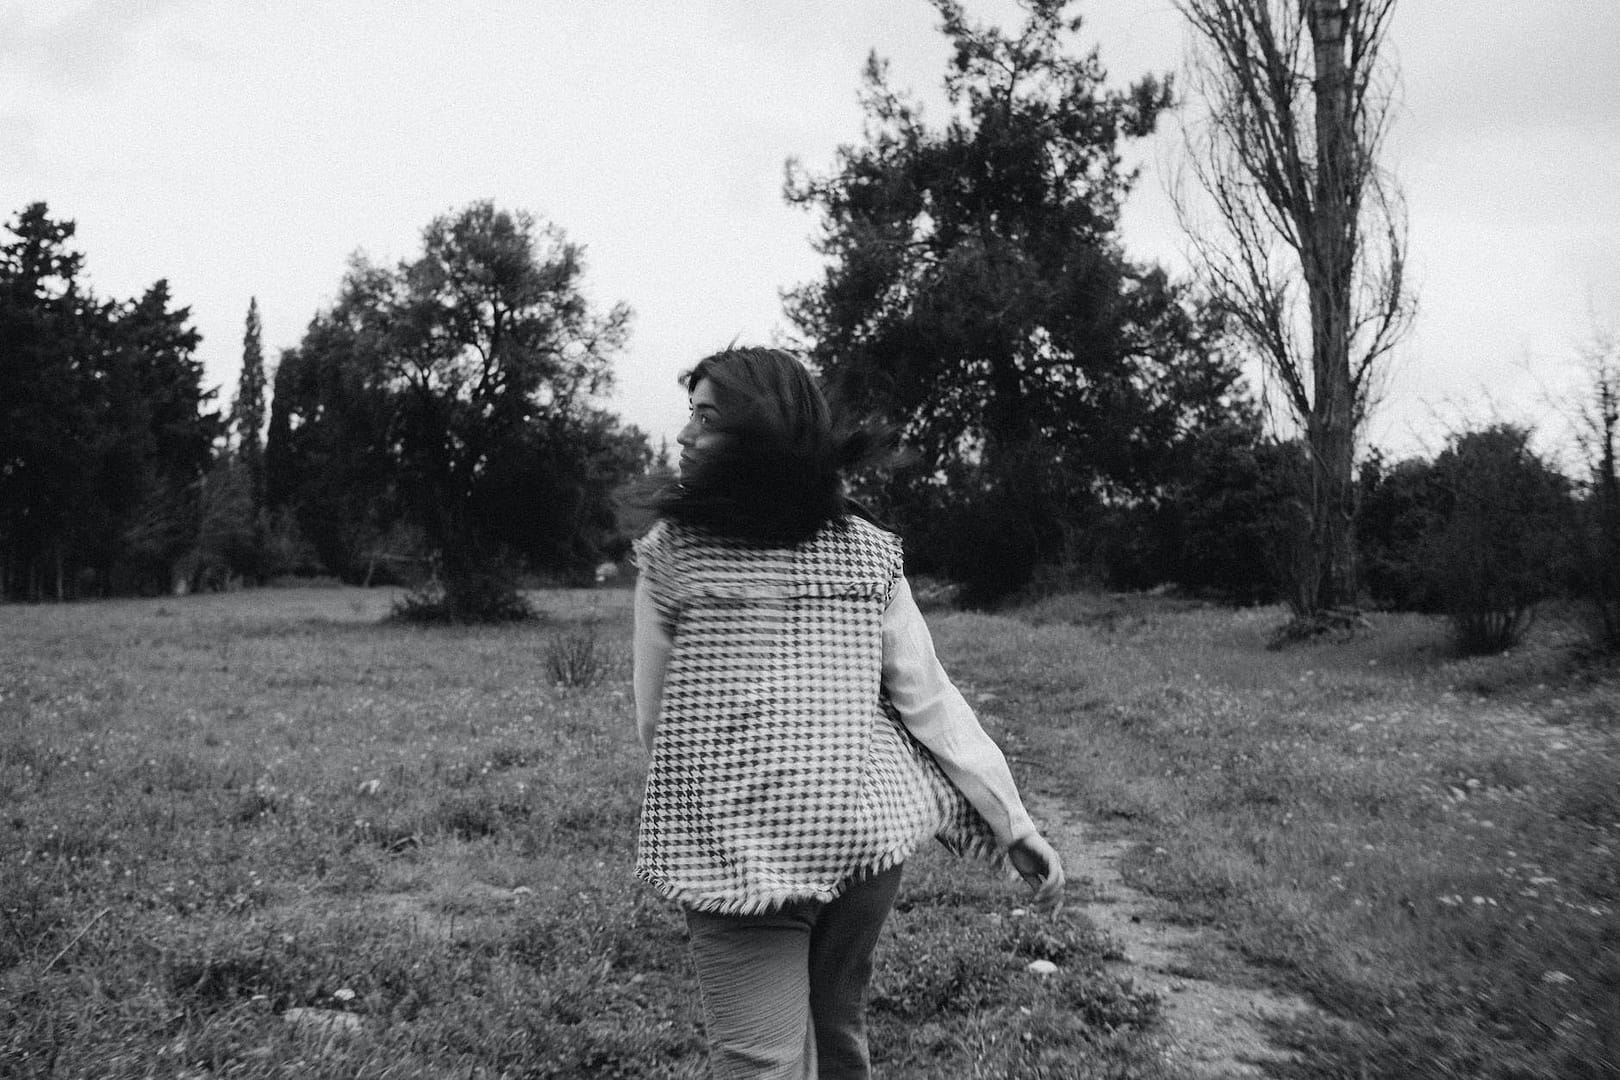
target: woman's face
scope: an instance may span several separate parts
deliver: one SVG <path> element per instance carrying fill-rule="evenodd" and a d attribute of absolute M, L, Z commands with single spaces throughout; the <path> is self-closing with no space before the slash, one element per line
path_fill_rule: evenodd
<path fill-rule="evenodd" d="M 690 412 L 688 421 L 676 438 L 681 448 L 679 465 L 682 476 L 688 476 L 696 464 L 719 444 L 723 437 L 719 427 L 722 419 L 712 379 L 703 378 L 693 385 L 689 394 Z"/>

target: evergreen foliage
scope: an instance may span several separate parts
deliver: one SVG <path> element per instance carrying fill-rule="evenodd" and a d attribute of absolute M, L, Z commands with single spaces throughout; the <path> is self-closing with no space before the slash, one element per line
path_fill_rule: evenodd
<path fill-rule="evenodd" d="M 195 544 L 200 488 L 221 423 L 207 408 L 213 395 L 201 386 L 202 366 L 194 354 L 200 340 L 186 308 L 174 309 L 166 281 L 158 281 L 134 302 L 102 302 L 82 286 L 83 255 L 71 249 L 75 223 L 52 218 L 45 203 L 34 203 L 7 224 L 12 240 L 0 246 L 0 592 L 8 598 L 34 601 L 129 591 L 158 592 L 172 588 L 175 562 Z"/>
<path fill-rule="evenodd" d="M 1303 526 L 1304 511 L 1297 496 L 1299 474 L 1307 467 L 1302 445 L 1264 438 L 1257 417 L 1239 415 L 1227 423 L 1201 430 L 1189 445 L 1187 459 L 1150 523 L 1164 553 L 1158 572 L 1137 582 L 1140 587 L 1170 581 L 1194 592 L 1245 605 L 1277 601 L 1289 576 L 1285 567 L 1296 548 L 1296 539 Z"/>
<path fill-rule="evenodd" d="M 249 477 L 255 519 L 262 513 L 265 502 L 264 451 L 266 396 L 267 386 L 262 343 L 262 323 L 256 298 L 251 298 L 245 322 L 242 359 L 237 392 L 232 406 L 231 425 L 236 442 L 236 454 Z"/>
<path fill-rule="evenodd" d="M 1390 463 L 1376 452 L 1363 462 L 1359 475 L 1360 508 L 1357 533 L 1362 585 L 1367 597 L 1377 608 L 1435 613 L 1444 610 L 1443 600 L 1423 556 L 1425 538 L 1437 528 L 1445 504 L 1444 481 L 1433 461 L 1414 457 Z"/>
<path fill-rule="evenodd" d="M 219 588 L 280 573 L 334 572 L 353 582 L 424 579 L 442 616 L 463 619 L 522 614 L 518 573 L 577 580 L 627 548 L 609 493 L 652 464 L 647 439 L 597 404 L 611 382 L 607 361 L 623 340 L 628 313 L 622 306 L 597 316 L 581 296 L 579 250 L 555 229 L 480 202 L 429 225 L 421 258 L 392 270 L 354 261 L 337 304 L 315 318 L 299 347 L 283 353 L 267 422 L 261 319 L 251 300 L 244 333 L 242 372 L 228 418 L 213 412 L 188 308 L 176 308 L 164 280 L 128 302 L 98 300 L 82 283 L 84 257 L 73 249 L 74 223 L 53 219 L 42 202 L 16 214 L 0 252 L 0 596 L 24 601 Z"/>
<path fill-rule="evenodd" d="M 421 554 L 382 544 L 392 524 L 404 515 L 389 456 L 389 398 L 363 370 L 338 308 L 313 319 L 299 347 L 284 351 L 276 370 L 266 449 L 266 498 L 269 511 L 281 521 L 292 549 L 307 545 L 317 562 L 342 580 L 358 583 L 373 579 L 379 557 Z M 384 581 L 389 561 L 384 559 Z"/>
<path fill-rule="evenodd" d="M 1172 98 L 1168 84 L 1150 76 L 1121 91 L 1107 90 L 1098 53 L 1072 54 L 1081 21 L 1064 17 L 1062 0 L 1037 0 L 1017 37 L 970 25 L 960 4 L 937 0 L 944 31 L 954 48 L 944 86 L 951 113 L 941 126 L 926 124 L 919 107 L 889 85 L 886 65 L 874 55 L 867 64 L 862 100 L 867 118 L 864 144 L 841 148 L 831 173 L 814 177 L 790 161 L 785 198 L 821 215 L 818 249 L 829 261 L 822 277 L 787 294 L 787 310 L 836 399 L 895 423 L 916 461 L 873 494 L 910 539 L 916 562 L 963 580 L 971 598 L 985 603 L 1030 582 L 1038 565 L 1060 563 L 1089 545 L 1077 534 L 1089 513 L 1103 506 L 1151 498 L 1166 483 L 1190 434 L 1223 420 L 1240 393 L 1236 367 L 1219 347 L 1220 326 L 1183 288 L 1123 255 L 1116 235 L 1119 206 L 1135 177 L 1120 164 L 1120 145 L 1149 133 Z"/>

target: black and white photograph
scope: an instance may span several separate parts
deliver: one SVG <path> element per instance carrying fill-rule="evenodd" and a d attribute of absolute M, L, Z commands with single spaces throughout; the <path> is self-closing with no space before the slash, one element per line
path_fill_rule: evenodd
<path fill-rule="evenodd" d="M 0 1077 L 21 1080 L 959 1080 L 1600 1080 L 1620 1073 L 1620 6 L 1609 0 L 696 0 L 0 0 Z"/>

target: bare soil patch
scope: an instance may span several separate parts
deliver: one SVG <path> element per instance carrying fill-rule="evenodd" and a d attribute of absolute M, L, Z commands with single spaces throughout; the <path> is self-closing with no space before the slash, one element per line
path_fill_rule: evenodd
<path fill-rule="evenodd" d="M 1262 1064 L 1287 1060 L 1290 1053 L 1272 1043 L 1265 1032 L 1269 1021 L 1294 1018 L 1313 1009 L 1304 999 L 1262 987 L 1258 973 L 1221 945 L 1213 932 L 1176 924 L 1163 903 L 1127 884 L 1121 872 L 1121 860 L 1134 844 L 1128 839 L 1098 836 L 1055 798 L 1032 792 L 1026 794 L 1032 813 L 1045 824 L 1047 835 L 1062 857 L 1074 897 L 1098 929 L 1117 942 L 1125 959 L 1113 962 L 1114 973 L 1158 994 L 1163 1004 L 1162 1051 L 1166 1064 L 1198 1080 L 1238 1080 L 1269 1075 Z"/>

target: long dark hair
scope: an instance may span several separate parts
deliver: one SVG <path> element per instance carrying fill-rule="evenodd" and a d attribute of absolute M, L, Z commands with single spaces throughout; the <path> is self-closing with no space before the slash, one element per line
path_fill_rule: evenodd
<path fill-rule="evenodd" d="M 885 431 L 873 424 L 841 424 L 813 375 L 793 354 L 779 348 L 731 347 L 703 358 L 680 379 L 689 392 L 708 380 L 719 407 L 719 444 L 677 481 L 666 484 L 651 501 L 661 517 L 699 526 L 728 537 L 766 546 L 792 546 L 810 538 L 828 522 L 842 517 L 853 510 L 843 488 L 846 470 L 876 461 L 888 439 Z"/>

